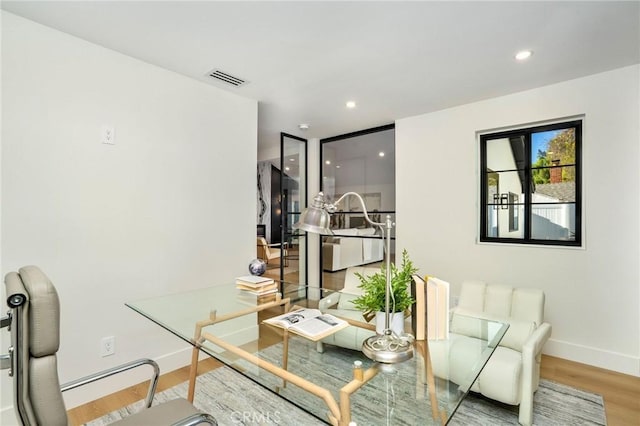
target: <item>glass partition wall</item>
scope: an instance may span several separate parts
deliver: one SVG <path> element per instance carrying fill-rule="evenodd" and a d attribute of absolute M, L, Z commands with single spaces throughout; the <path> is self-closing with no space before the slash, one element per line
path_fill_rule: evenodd
<path fill-rule="evenodd" d="M 395 221 L 395 126 L 393 124 L 320 140 L 320 156 L 322 175 L 321 188 L 328 200 L 333 202 L 347 192 L 355 192 L 361 196 L 371 219 L 376 222 L 383 222 L 387 214 Z M 342 289 L 345 284 L 346 269 L 355 266 L 380 267 L 384 258 L 383 243 L 380 230 L 371 226 L 365 219 L 360 203 L 356 197 L 350 196 L 341 201 L 331 219 L 331 225 L 334 235 L 321 237 L 321 287 L 329 289 Z M 395 229 L 392 233 L 392 262 L 395 249 Z"/>
<path fill-rule="evenodd" d="M 280 164 L 281 176 L 279 197 L 281 209 L 280 238 L 285 248 L 286 255 L 284 261 L 280 263 L 280 279 L 288 283 L 305 285 L 307 281 L 307 251 L 305 233 L 298 230 L 293 230 L 293 224 L 297 222 L 300 214 L 307 206 L 307 140 L 281 132 L 281 153 Z"/>

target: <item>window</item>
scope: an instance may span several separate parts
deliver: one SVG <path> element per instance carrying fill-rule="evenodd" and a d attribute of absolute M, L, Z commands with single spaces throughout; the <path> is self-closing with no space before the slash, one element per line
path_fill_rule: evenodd
<path fill-rule="evenodd" d="M 480 135 L 481 168 L 481 207 L 480 242 L 490 242 L 574 246 L 581 246 L 581 157 L 582 121 L 573 121 L 505 132 Z"/>

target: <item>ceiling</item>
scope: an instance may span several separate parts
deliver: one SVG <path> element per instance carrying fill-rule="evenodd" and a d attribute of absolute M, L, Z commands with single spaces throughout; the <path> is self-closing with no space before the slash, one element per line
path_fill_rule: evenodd
<path fill-rule="evenodd" d="M 3 9 L 92 42 L 232 92 L 259 101 L 259 148 L 267 150 L 278 145 L 281 131 L 308 138 L 328 137 L 390 123 L 399 118 L 430 112 L 634 64 L 640 63 L 640 2 L 480 2 L 396 2 L 327 2 L 109 1 L 4 1 Z M 206 76 L 216 68 L 249 82 L 235 88 Z M 533 49 L 534 55 L 524 63 L 514 61 L 514 54 L 521 49 Z M 354 110 L 344 107 L 349 99 L 358 102 Z M 307 122 L 311 127 L 303 132 L 297 126 Z"/>

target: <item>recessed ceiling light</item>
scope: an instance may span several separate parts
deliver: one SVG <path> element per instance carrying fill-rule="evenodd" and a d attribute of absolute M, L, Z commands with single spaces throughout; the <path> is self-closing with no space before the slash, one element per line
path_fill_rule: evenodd
<path fill-rule="evenodd" d="M 524 51 L 520 51 L 515 55 L 515 59 L 521 61 L 528 59 L 533 53 L 532 51 L 528 50 L 522 50 Z"/>
<path fill-rule="evenodd" d="M 385 155 L 385 153 L 381 151 L 381 153 L 380 151 L 378 155 L 381 157 L 384 157 Z"/>
<path fill-rule="evenodd" d="M 331 163 L 331 161 L 330 160 L 326 160 L 325 163 L 325 164 L 330 165 Z"/>
<path fill-rule="evenodd" d="M 288 171 L 290 170 L 290 167 L 286 166 L 288 167 L 285 167 L 285 170 Z"/>
<path fill-rule="evenodd" d="M 310 126 L 310 125 L 306 123 L 302 123 L 298 125 L 299 129 L 304 130 L 308 130 Z"/>
<path fill-rule="evenodd" d="M 356 107 L 356 102 L 354 101 L 347 101 L 346 103 L 346 107 L 350 109 L 352 109 Z"/>
<path fill-rule="evenodd" d="M 295 160 L 295 158 L 290 158 L 289 161 L 294 162 Z"/>
<path fill-rule="evenodd" d="M 336 167 L 338 170 L 341 166 L 340 165 L 336 165 Z"/>

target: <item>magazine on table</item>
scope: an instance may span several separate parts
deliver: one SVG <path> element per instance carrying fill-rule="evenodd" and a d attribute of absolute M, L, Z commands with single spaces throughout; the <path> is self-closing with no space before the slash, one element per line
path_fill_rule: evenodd
<path fill-rule="evenodd" d="M 320 310 L 307 308 L 301 308 L 263 321 L 266 323 L 281 327 L 314 341 L 321 339 L 350 325 L 345 321 L 330 314 L 323 314 Z"/>

